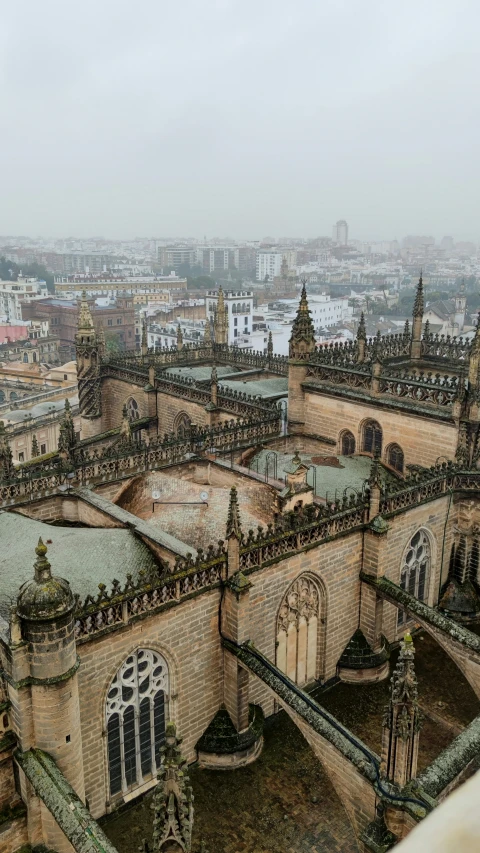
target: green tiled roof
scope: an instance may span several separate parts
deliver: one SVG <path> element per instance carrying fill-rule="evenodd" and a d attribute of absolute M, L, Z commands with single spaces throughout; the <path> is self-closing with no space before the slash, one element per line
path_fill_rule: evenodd
<path fill-rule="evenodd" d="M 5 614 L 10 604 L 16 599 L 20 586 L 34 575 L 35 548 L 40 536 L 47 545 L 53 575 L 69 580 L 73 592 L 80 594 L 81 598 L 98 593 L 98 584 L 103 583 L 110 589 L 112 580 L 116 578 L 123 584 L 129 572 L 135 580 L 140 569 L 147 570 L 156 566 L 154 557 L 149 550 L 130 530 L 116 529 L 78 528 L 53 526 L 15 513 L 0 512 L 0 541 L 2 545 L 0 553 L 0 613 Z"/>

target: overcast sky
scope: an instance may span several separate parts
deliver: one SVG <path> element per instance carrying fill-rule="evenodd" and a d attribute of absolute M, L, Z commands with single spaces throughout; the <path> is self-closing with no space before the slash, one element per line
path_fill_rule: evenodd
<path fill-rule="evenodd" d="M 0 234 L 124 237 L 190 235 L 259 238 L 263 236 L 330 236 L 334 220 L 347 218 L 352 238 L 388 239 L 414 233 L 479 240 L 480 2 L 469 0 L 203 0 L 3 0 L 0 24 Z"/>

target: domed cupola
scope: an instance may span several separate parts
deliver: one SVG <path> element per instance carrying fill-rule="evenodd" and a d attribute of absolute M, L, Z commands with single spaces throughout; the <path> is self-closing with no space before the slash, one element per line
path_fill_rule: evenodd
<path fill-rule="evenodd" d="M 17 600 L 17 614 L 22 619 L 30 621 L 39 621 L 55 619 L 64 616 L 74 609 L 74 597 L 69 584 L 65 579 L 52 576 L 50 564 L 46 557 L 47 549 L 41 537 L 35 550 L 37 558 L 34 564 L 35 573 L 33 578 L 22 585 Z"/>

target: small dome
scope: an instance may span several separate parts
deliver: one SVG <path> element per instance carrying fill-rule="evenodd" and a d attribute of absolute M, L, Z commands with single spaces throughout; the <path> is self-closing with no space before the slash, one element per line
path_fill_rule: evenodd
<path fill-rule="evenodd" d="M 17 612 L 19 617 L 30 620 L 38 620 L 51 619 L 63 615 L 73 609 L 74 599 L 69 583 L 64 579 L 52 576 L 50 564 L 46 558 L 47 548 L 40 537 L 36 550 L 37 558 L 34 565 L 35 577 L 21 586 L 17 601 Z"/>

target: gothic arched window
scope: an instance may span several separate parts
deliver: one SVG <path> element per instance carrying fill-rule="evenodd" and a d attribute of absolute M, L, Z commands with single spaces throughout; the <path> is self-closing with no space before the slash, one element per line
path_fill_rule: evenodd
<path fill-rule="evenodd" d="M 129 420 L 130 421 L 138 420 L 140 417 L 139 407 L 137 401 L 133 398 L 129 398 L 126 405 L 127 407 L 127 412 Z"/>
<path fill-rule="evenodd" d="M 187 436 L 191 426 L 191 421 L 189 417 L 186 413 L 180 413 L 176 418 L 174 424 L 174 432 L 178 438 L 184 438 Z"/>
<path fill-rule="evenodd" d="M 108 761 L 111 797 L 139 785 L 156 774 L 159 763 L 159 750 L 165 740 L 165 723 L 169 684 L 168 669 L 165 659 L 158 653 L 149 649 L 138 649 L 127 658 L 118 671 L 110 686 L 107 696 L 106 711 Z"/>
<path fill-rule="evenodd" d="M 414 535 L 411 540 L 405 556 L 400 575 L 400 587 L 421 601 L 425 600 L 427 592 L 427 588 L 431 561 L 431 549 L 429 537 L 424 530 L 418 530 Z M 406 615 L 404 611 L 398 610 L 398 625 L 403 624 L 406 620 Z"/>
<path fill-rule="evenodd" d="M 382 431 L 379 423 L 373 420 L 369 420 L 364 424 L 363 431 L 363 444 L 362 448 L 365 452 L 374 454 L 376 452 L 381 455 L 382 443 Z"/>
<path fill-rule="evenodd" d="M 401 448 L 398 444 L 393 444 L 388 447 L 387 452 L 387 463 L 397 471 L 403 474 L 404 464 L 404 456 L 403 452 Z"/>
<path fill-rule="evenodd" d="M 350 431 L 346 430 L 341 434 L 341 454 L 346 456 L 355 454 L 355 439 L 353 434 Z"/>
<path fill-rule="evenodd" d="M 319 589 L 314 579 L 307 575 L 302 575 L 295 580 L 286 592 L 279 611 L 277 622 L 277 649 L 276 660 L 278 668 L 283 672 L 293 681 L 300 685 L 314 681 L 317 677 L 317 661 L 320 597 Z"/>

